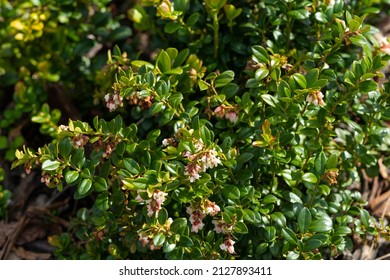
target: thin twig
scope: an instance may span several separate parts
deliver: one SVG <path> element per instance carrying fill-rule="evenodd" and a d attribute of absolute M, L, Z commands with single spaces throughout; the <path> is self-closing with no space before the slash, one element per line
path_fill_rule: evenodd
<path fill-rule="evenodd" d="M 389 258 L 390 260 L 390 253 L 389 253 L 385 255 L 375 259 L 376 260 L 383 260 Z"/>
<path fill-rule="evenodd" d="M 381 218 L 383 220 L 387 212 L 388 207 L 389 209 L 390 203 L 390 195 L 386 202 L 384 209 L 382 213 Z"/>

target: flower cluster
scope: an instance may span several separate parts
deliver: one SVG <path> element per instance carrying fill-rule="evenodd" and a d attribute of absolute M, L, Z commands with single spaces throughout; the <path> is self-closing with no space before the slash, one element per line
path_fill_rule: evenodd
<path fill-rule="evenodd" d="M 120 93 L 115 92 L 113 95 L 107 94 L 104 97 L 105 103 L 106 101 L 106 106 L 109 110 L 111 112 L 115 111 L 117 108 L 123 106 L 123 98 L 118 94 Z"/>
<path fill-rule="evenodd" d="M 233 230 L 233 225 L 227 223 L 222 219 L 218 219 L 220 220 L 213 220 L 212 222 L 214 225 L 214 231 L 217 233 L 227 234 L 232 232 Z"/>
<path fill-rule="evenodd" d="M 41 183 L 44 183 L 47 187 L 56 186 L 61 183 L 63 176 L 61 173 L 54 175 L 49 174 L 44 171 L 43 171 L 41 175 Z"/>
<path fill-rule="evenodd" d="M 216 108 L 215 107 L 214 113 L 216 117 L 220 118 L 224 118 L 231 122 L 235 124 L 238 120 L 238 116 L 237 109 L 231 106 L 221 105 Z"/>
<path fill-rule="evenodd" d="M 214 231 L 217 233 L 227 234 L 227 235 L 224 241 L 220 246 L 221 250 L 227 251 L 231 254 L 235 253 L 233 244 L 236 242 L 231 239 L 231 233 L 233 232 L 233 228 L 234 228 L 233 224 L 226 223 L 223 219 L 215 219 L 211 222 L 214 224 Z"/>
<path fill-rule="evenodd" d="M 148 110 L 152 106 L 154 98 L 154 96 L 142 96 L 136 91 L 129 97 L 128 97 L 130 106 L 131 105 L 136 105 L 140 106 L 143 110 Z"/>
<path fill-rule="evenodd" d="M 194 182 L 196 180 L 200 178 L 199 172 L 205 172 L 208 168 L 213 168 L 221 164 L 221 160 L 216 156 L 218 155 L 214 148 L 206 151 L 198 153 L 199 154 L 194 155 L 187 151 L 183 156 L 188 157 L 188 158 L 191 162 L 185 167 L 185 171 L 184 174 L 188 176 L 189 176 L 189 178 L 190 182 Z"/>
<path fill-rule="evenodd" d="M 324 95 L 323 94 L 321 91 L 315 91 L 311 92 L 307 95 L 306 100 L 307 102 L 312 103 L 316 106 L 321 105 L 319 106 L 324 106 L 325 104 L 325 102 L 323 100 Z"/>
<path fill-rule="evenodd" d="M 83 134 L 80 134 L 76 136 L 72 139 L 73 146 L 77 148 L 82 148 L 89 142 L 90 138 L 87 136 Z"/>
<path fill-rule="evenodd" d="M 220 246 L 221 250 L 227 251 L 231 254 L 234 254 L 235 252 L 234 247 L 235 241 L 232 240 L 230 236 L 229 236 L 227 237 L 226 237 L 224 241 Z"/>
<path fill-rule="evenodd" d="M 152 195 L 150 199 L 145 200 L 141 197 L 140 192 L 147 192 L 143 190 L 137 190 L 138 195 L 135 199 L 139 202 L 145 202 L 147 207 L 147 214 L 150 218 L 153 214 L 158 214 L 158 213 L 161 209 L 161 207 L 165 200 L 165 196 L 168 194 L 164 192 L 159 190 L 155 190 Z"/>
<path fill-rule="evenodd" d="M 213 217 L 220 211 L 220 207 L 216 204 L 207 199 L 205 199 L 203 203 L 195 203 L 188 206 L 186 210 L 190 217 L 189 221 L 190 220 L 192 227 L 191 226 L 191 231 L 196 233 L 204 227 L 203 219 L 209 214 Z"/>

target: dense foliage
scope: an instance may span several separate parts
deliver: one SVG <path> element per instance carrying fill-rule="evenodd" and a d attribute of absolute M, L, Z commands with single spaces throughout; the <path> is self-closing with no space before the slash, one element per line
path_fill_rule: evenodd
<path fill-rule="evenodd" d="M 7 81 L 2 92 L 14 88 L 14 105 L 3 112 L 1 123 L 6 130 L 27 111 L 32 121 L 39 124 L 49 143 L 36 149 L 26 146 L 16 151 L 13 167 L 23 166 L 27 173 L 38 166 L 41 170 L 41 182 L 52 189 L 73 188 L 75 199 L 92 201 L 92 205 L 80 208 L 67 233 L 49 238 L 59 259 L 312 259 L 333 258 L 353 248 L 353 236 L 389 236 L 389 228 L 368 213 L 360 192 L 350 186 L 363 178 L 362 172 L 373 178 L 379 174 L 379 160 L 390 167 L 389 100 L 389 85 L 382 71 L 388 59 L 389 42 L 377 36 L 378 30 L 370 24 L 386 1 L 308 1 L 144 0 L 121 7 L 125 10 L 115 18 L 107 7 L 110 1 L 15 1 L 5 5 L 7 28 L 1 31 L 0 36 L 13 39 L 1 47 L 2 72 L 0 78 Z M 47 95 L 52 87 L 60 87 L 58 95 L 73 92 L 72 102 L 78 102 L 86 114 L 65 122 L 60 109 L 50 109 Z M 26 5 L 31 16 L 20 14 Z M 7 145 L 0 147 L 9 151 L 16 148 Z M 107 108 L 103 113 L 99 102 Z"/>

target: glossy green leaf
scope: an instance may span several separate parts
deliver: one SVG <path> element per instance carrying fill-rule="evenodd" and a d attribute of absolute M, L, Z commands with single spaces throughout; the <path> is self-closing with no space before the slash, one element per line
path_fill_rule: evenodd
<path fill-rule="evenodd" d="M 302 208 L 298 216 L 298 223 L 299 231 L 302 233 L 306 233 L 308 230 L 311 224 L 312 218 L 310 210 L 305 207 L 303 208 Z"/>
<path fill-rule="evenodd" d="M 91 189 L 92 187 L 92 180 L 88 178 L 84 179 L 79 183 L 77 190 L 78 195 L 81 197 L 85 196 Z"/>
<path fill-rule="evenodd" d="M 223 87 L 230 83 L 234 78 L 234 72 L 230 70 L 229 70 L 222 73 L 218 76 L 215 78 L 214 82 L 214 86 L 217 88 Z"/>
<path fill-rule="evenodd" d="M 284 213 L 279 212 L 275 212 L 270 215 L 270 216 L 273 221 L 279 226 L 281 227 L 285 227 L 286 225 L 286 217 L 282 214 Z"/>
<path fill-rule="evenodd" d="M 98 178 L 96 182 L 94 182 L 93 186 L 95 191 L 100 192 L 106 191 L 108 189 L 108 185 L 106 180 L 105 179 L 100 177 L 101 178 Z"/>
<path fill-rule="evenodd" d="M 184 235 L 185 232 L 187 227 L 187 219 L 185 218 L 178 218 L 174 220 L 170 226 L 171 231 L 177 234 Z"/>
<path fill-rule="evenodd" d="M 260 62 L 267 63 L 270 59 L 269 55 L 266 49 L 261 46 L 257 45 L 255 46 L 253 46 L 252 49 L 253 56 Z"/>
<path fill-rule="evenodd" d="M 161 51 L 157 59 L 157 63 L 158 67 L 162 73 L 165 73 L 171 70 L 171 60 L 167 52 L 163 50 L 164 51 Z"/>
<path fill-rule="evenodd" d="M 59 151 L 60 155 L 64 157 L 68 157 L 70 154 L 72 150 L 72 145 L 69 139 L 67 138 L 63 138 L 59 143 Z"/>
<path fill-rule="evenodd" d="M 285 227 L 287 228 L 282 228 L 282 233 L 285 238 L 290 244 L 294 245 L 298 245 L 298 240 L 295 233 L 289 228 Z"/>
<path fill-rule="evenodd" d="M 60 162 L 56 160 L 45 160 L 42 164 L 42 170 L 48 171 L 52 171 L 57 169 L 60 165 Z"/>
<path fill-rule="evenodd" d="M 76 171 L 70 170 L 65 173 L 65 180 L 67 184 L 70 184 L 74 182 L 78 179 L 79 175 L 80 174 Z"/>
<path fill-rule="evenodd" d="M 242 234 L 246 234 L 248 233 L 248 229 L 246 225 L 244 224 L 246 223 L 241 222 L 237 222 L 234 226 L 234 232 L 237 233 Z"/>
<path fill-rule="evenodd" d="M 333 224 L 332 220 L 329 216 L 325 215 L 322 215 L 321 217 L 313 219 L 311 224 L 309 228 L 309 231 L 314 232 L 328 232 L 333 228 Z"/>
<path fill-rule="evenodd" d="M 123 164 L 125 168 L 133 174 L 138 175 L 140 171 L 140 167 L 138 163 L 134 160 L 130 158 L 126 158 L 124 159 L 123 160 Z"/>
<path fill-rule="evenodd" d="M 306 182 L 314 184 L 317 183 L 317 179 L 318 180 L 316 175 L 312 173 L 305 173 L 306 174 L 303 174 L 302 179 L 305 183 Z"/>
<path fill-rule="evenodd" d="M 157 247 L 160 246 L 162 246 L 165 241 L 165 235 L 162 233 L 157 233 L 153 238 L 153 245 Z"/>

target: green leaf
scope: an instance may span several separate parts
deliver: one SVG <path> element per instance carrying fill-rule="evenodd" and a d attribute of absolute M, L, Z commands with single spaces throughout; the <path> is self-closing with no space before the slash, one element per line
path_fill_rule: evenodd
<path fill-rule="evenodd" d="M 269 105 L 272 107 L 276 107 L 276 106 L 278 102 L 278 100 L 276 98 L 269 94 L 262 94 L 260 97 Z"/>
<path fill-rule="evenodd" d="M 185 218 L 178 218 L 174 220 L 170 226 L 170 230 L 175 233 L 180 235 L 184 235 L 185 232 L 187 228 L 187 219 Z"/>
<path fill-rule="evenodd" d="M 123 164 L 126 169 L 131 173 L 135 175 L 139 174 L 140 170 L 140 167 L 138 163 L 134 160 L 130 158 L 127 158 L 123 159 Z"/>
<path fill-rule="evenodd" d="M 146 66 L 145 67 L 150 69 L 154 68 L 154 65 L 148 62 L 140 60 L 133 60 L 132 62 L 131 60 L 131 65 L 136 66 L 134 67 L 141 68 L 142 66 Z"/>
<path fill-rule="evenodd" d="M 331 230 L 333 226 L 333 224 L 331 218 L 325 214 L 321 214 L 323 215 L 313 220 L 309 228 L 309 231 L 314 232 L 327 232 Z"/>
<path fill-rule="evenodd" d="M 178 245 L 184 247 L 192 247 L 194 245 L 193 241 L 187 236 L 184 235 L 180 236 L 180 241 L 179 239 Z"/>
<path fill-rule="evenodd" d="M 165 73 L 171 70 L 171 60 L 167 52 L 163 50 L 162 50 L 159 55 L 157 59 L 157 63 L 158 67 L 162 73 Z"/>
<path fill-rule="evenodd" d="M 288 228 L 283 228 L 282 231 L 283 236 L 284 236 L 287 241 L 288 242 L 292 245 L 298 246 L 298 240 L 295 233 L 290 229 Z"/>
<path fill-rule="evenodd" d="M 258 45 L 251 47 L 253 55 L 255 59 L 259 62 L 267 63 L 270 59 L 270 57 L 267 51 L 264 47 Z"/>
<path fill-rule="evenodd" d="M 50 159 L 46 160 L 42 163 L 42 170 L 49 171 L 55 170 L 60 166 L 60 162 L 56 160 L 48 160 Z"/>
<path fill-rule="evenodd" d="M 78 186 L 77 191 L 78 194 L 80 198 L 86 195 L 91 190 L 92 184 L 92 180 L 88 178 L 84 179 L 83 179 Z"/>
<path fill-rule="evenodd" d="M 154 115 L 158 113 L 163 110 L 164 106 L 164 103 L 162 102 L 156 102 L 150 107 L 150 111 L 151 115 Z"/>
<path fill-rule="evenodd" d="M 351 19 L 348 23 L 348 25 L 350 32 L 354 32 L 358 30 L 360 26 L 360 22 L 354 19 Z"/>
<path fill-rule="evenodd" d="M 234 78 L 234 72 L 230 70 L 227 70 L 215 78 L 214 83 L 215 88 L 223 87 L 230 83 Z"/>
<path fill-rule="evenodd" d="M 266 240 L 270 242 L 274 240 L 276 236 L 276 231 L 275 227 L 271 226 L 266 226 L 265 228 L 264 226 L 263 232 L 262 230 L 265 240 Z"/>
<path fill-rule="evenodd" d="M 255 75 L 256 80 L 261 80 L 267 77 L 269 73 L 269 70 L 265 68 L 260 68 L 256 70 Z"/>
<path fill-rule="evenodd" d="M 98 178 L 96 182 L 94 182 L 93 186 L 95 191 L 100 192 L 106 191 L 108 188 L 108 186 L 107 182 L 104 178 L 100 177 L 101 178 Z"/>
<path fill-rule="evenodd" d="M 361 209 L 360 212 L 360 220 L 363 225 L 367 228 L 370 226 L 370 217 L 371 217 L 368 211 L 364 209 Z"/>
<path fill-rule="evenodd" d="M 300 197 L 294 193 L 292 192 L 283 192 L 283 197 L 289 201 L 289 202 L 294 203 L 298 203 L 302 204 L 302 201 Z"/>
<path fill-rule="evenodd" d="M 153 245 L 157 247 L 160 246 L 162 246 L 165 241 L 165 235 L 163 233 L 160 233 L 156 234 L 153 238 Z"/>
<path fill-rule="evenodd" d="M 70 170 L 66 172 L 65 176 L 65 180 L 67 184 L 70 184 L 77 180 L 79 176 L 79 172 Z"/>
<path fill-rule="evenodd" d="M 302 176 L 302 180 L 305 182 L 311 183 L 313 184 L 317 183 L 317 178 L 315 174 L 311 173 L 306 173 Z"/>
<path fill-rule="evenodd" d="M 207 90 L 209 88 L 209 84 L 202 80 L 199 80 L 198 83 L 199 89 L 202 91 Z"/>
<path fill-rule="evenodd" d="M 164 225 L 167 220 L 168 220 L 169 216 L 168 212 L 165 208 L 161 208 L 159 212 L 158 213 L 158 221 L 160 225 Z"/>
<path fill-rule="evenodd" d="M 303 75 L 299 73 L 296 73 L 292 75 L 292 76 L 294 80 L 300 87 L 304 89 L 307 88 L 307 84 L 305 76 L 303 76 Z"/>
<path fill-rule="evenodd" d="M 336 154 L 331 154 L 328 159 L 326 163 L 326 169 L 332 169 L 337 168 L 338 162 L 338 155 Z"/>
<path fill-rule="evenodd" d="M 237 233 L 242 234 L 246 234 L 248 233 L 248 229 L 246 225 L 242 222 L 236 222 L 236 224 L 234 226 L 234 232 Z"/>
<path fill-rule="evenodd" d="M 275 212 L 270 215 L 271 218 L 277 225 L 281 227 L 285 227 L 286 225 L 286 219 L 284 215 L 280 212 Z"/>
<path fill-rule="evenodd" d="M 253 158 L 253 154 L 251 153 L 244 153 L 239 155 L 238 155 L 236 159 L 237 163 L 238 164 L 242 164 L 246 162 L 247 162 Z"/>
<path fill-rule="evenodd" d="M 324 173 L 326 165 L 326 158 L 324 153 L 322 152 L 320 152 L 316 157 L 314 161 L 314 167 L 315 173 L 317 176 L 321 176 Z"/>
<path fill-rule="evenodd" d="M 249 209 L 244 209 L 242 210 L 243 214 L 243 219 L 248 222 L 253 224 L 257 224 L 261 223 L 261 216 L 259 212 L 255 212 Z"/>
<path fill-rule="evenodd" d="M 235 186 L 231 185 L 226 185 L 222 190 L 222 195 L 227 199 L 236 202 L 238 202 L 240 198 L 240 193 L 239 189 Z"/>
<path fill-rule="evenodd" d="M 173 63 L 173 67 L 175 68 L 178 67 L 183 64 L 186 60 L 189 54 L 189 49 L 187 48 L 182 50 L 178 53 L 178 54 Z"/>
<path fill-rule="evenodd" d="M 301 210 L 298 217 L 298 223 L 299 231 L 302 233 L 306 233 L 308 230 L 311 224 L 312 218 L 310 210 L 305 207 L 301 209 Z"/>
<path fill-rule="evenodd" d="M 349 39 L 352 43 L 353 44 L 360 47 L 363 46 L 367 45 L 368 43 L 367 39 L 361 34 L 357 35 L 356 35 L 349 38 Z"/>
<path fill-rule="evenodd" d="M 173 251 L 176 247 L 176 244 L 175 243 L 171 243 L 165 242 L 163 246 L 163 253 L 169 253 Z"/>
<path fill-rule="evenodd" d="M 311 69 L 306 75 L 305 78 L 307 83 L 307 87 L 310 88 L 314 86 L 318 79 L 319 75 L 319 69 L 317 68 L 313 68 L 315 69 Z"/>
<path fill-rule="evenodd" d="M 359 84 L 359 91 L 361 91 L 363 93 L 367 93 L 378 89 L 378 85 L 375 81 L 371 80 L 367 80 L 362 82 Z"/>
<path fill-rule="evenodd" d="M 59 143 L 59 153 L 64 157 L 68 157 L 70 154 L 72 150 L 72 145 L 69 139 L 70 138 L 63 138 Z"/>
<path fill-rule="evenodd" d="M 304 244 L 303 249 L 305 251 L 312 251 L 320 247 L 323 243 L 321 240 L 317 239 L 312 239 L 312 238 L 310 239 Z"/>
<path fill-rule="evenodd" d="M 324 13 L 318 12 L 316 12 L 314 16 L 315 16 L 316 20 L 322 23 L 327 23 L 328 21 L 327 17 Z"/>
<path fill-rule="evenodd" d="M 191 28 L 191 27 L 197 23 L 200 17 L 200 14 L 197 12 L 193 13 L 188 17 L 188 18 L 186 22 L 186 25 Z"/>
<path fill-rule="evenodd" d="M 309 18 L 310 14 L 306 9 L 303 8 L 301 9 L 289 11 L 286 13 L 289 15 L 293 18 L 297 19 L 302 20 Z"/>
<path fill-rule="evenodd" d="M 336 236 L 344 236 L 348 235 L 352 232 L 351 228 L 350 228 L 347 226 L 340 226 L 336 227 L 333 235 Z"/>
<path fill-rule="evenodd" d="M 274 203 L 278 201 L 277 197 L 271 194 L 269 194 L 265 196 L 262 201 L 265 204 L 270 204 Z"/>
<path fill-rule="evenodd" d="M 164 25 L 164 32 L 169 33 L 167 34 L 171 34 L 177 31 L 180 27 L 181 26 L 179 22 L 171 21 L 173 22 L 170 22 Z"/>

